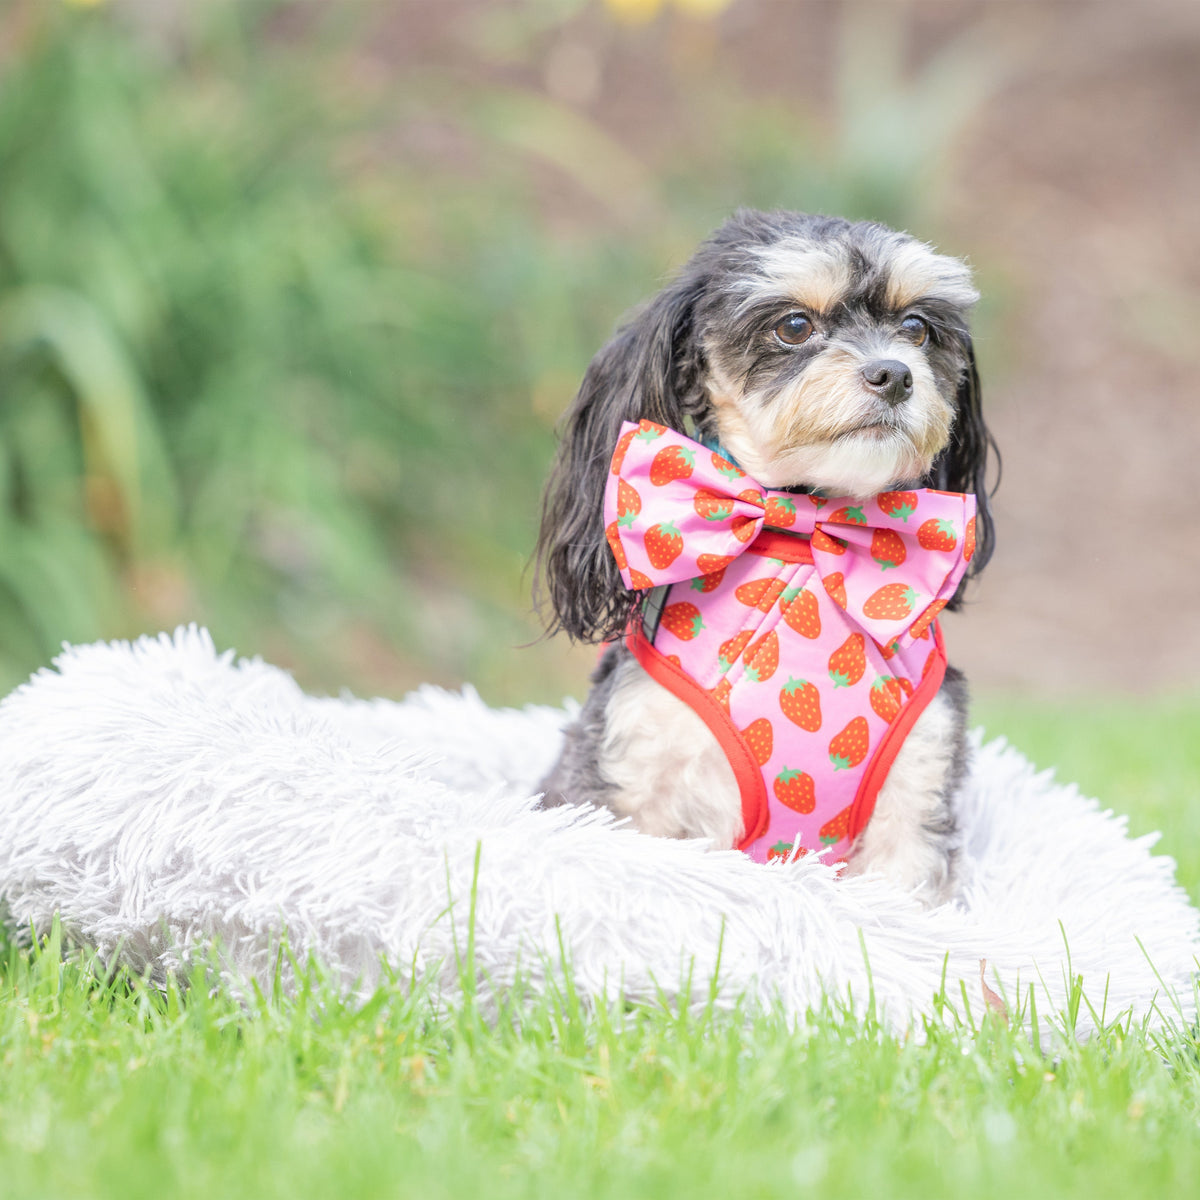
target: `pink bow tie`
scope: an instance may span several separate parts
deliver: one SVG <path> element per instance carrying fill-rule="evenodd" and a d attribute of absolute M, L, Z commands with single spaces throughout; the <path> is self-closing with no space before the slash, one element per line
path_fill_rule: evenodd
<path fill-rule="evenodd" d="M 605 492 L 606 536 L 627 587 L 643 589 L 716 574 L 753 545 L 765 527 L 798 535 L 810 545 L 814 565 L 828 594 L 882 647 L 907 632 L 920 638 L 955 590 L 975 550 L 975 498 L 971 495 L 922 489 L 885 492 L 869 499 L 825 498 L 768 490 L 717 453 L 669 428 L 644 420 L 623 425 Z M 760 544 L 755 553 L 771 553 Z"/>

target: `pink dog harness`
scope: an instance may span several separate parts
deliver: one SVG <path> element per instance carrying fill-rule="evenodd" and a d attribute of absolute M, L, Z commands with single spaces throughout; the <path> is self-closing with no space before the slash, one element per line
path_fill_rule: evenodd
<path fill-rule="evenodd" d="M 876 796 L 906 735 L 940 686 L 947 665 L 937 616 L 953 594 L 975 550 L 975 497 L 926 489 L 885 492 L 869 500 L 827 499 L 765 489 L 721 455 L 668 428 L 645 420 L 623 425 L 605 494 L 606 537 L 627 587 L 650 591 L 626 636 L 632 651 L 650 675 L 697 711 L 719 741 L 739 783 L 745 828 L 739 847 L 758 862 L 832 846 L 831 860 L 842 859 L 872 814 Z"/>

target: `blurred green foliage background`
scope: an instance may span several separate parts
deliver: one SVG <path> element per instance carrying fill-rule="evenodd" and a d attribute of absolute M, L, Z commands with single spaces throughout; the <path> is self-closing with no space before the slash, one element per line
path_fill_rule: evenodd
<path fill-rule="evenodd" d="M 964 251 L 947 216 L 947 166 L 966 129 L 1011 71 L 1011 48 L 989 25 L 954 18 L 926 42 L 905 5 L 774 6 L 820 24 L 824 102 L 806 105 L 756 90 L 722 64 L 723 46 L 755 4 L 704 0 L 512 0 L 506 3 L 340 4 L 277 0 L 107 4 L 9 0 L 0 7 L 0 640 L 0 687 L 11 687 L 68 641 L 138 634 L 196 619 L 219 641 L 292 667 L 306 686 L 398 693 L 420 680 L 476 682 L 489 700 L 552 699 L 579 687 L 591 653 L 539 641 L 526 567 L 556 420 L 620 312 L 657 287 L 702 236 L 739 204 L 815 209 L 883 219 Z M 647 149 L 618 132 L 656 119 L 636 80 L 667 77 L 689 120 Z M 983 362 L 1004 369 L 993 308 L 980 314 Z M 1011 281 L 982 248 L 985 296 L 1012 300 Z M 606 54 L 641 66 L 628 83 L 600 80 Z"/>

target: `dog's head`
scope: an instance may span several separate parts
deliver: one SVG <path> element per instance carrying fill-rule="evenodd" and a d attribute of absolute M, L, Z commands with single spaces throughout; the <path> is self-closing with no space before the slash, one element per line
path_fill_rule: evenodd
<path fill-rule="evenodd" d="M 967 267 L 909 236 L 874 223 L 792 214 L 742 211 L 701 246 L 676 280 L 633 317 L 594 358 L 565 422 L 564 436 L 545 496 L 537 556 L 554 616 L 550 625 L 582 640 L 601 640 L 620 634 L 637 599 L 621 583 L 603 533 L 603 496 L 608 468 L 622 422 L 647 418 L 699 439 L 718 441 L 754 479 L 765 486 L 865 497 L 902 484 L 976 493 L 978 505 L 976 575 L 989 559 L 995 538 L 984 480 L 991 439 L 981 418 L 979 384 L 966 317 L 977 296 Z"/>

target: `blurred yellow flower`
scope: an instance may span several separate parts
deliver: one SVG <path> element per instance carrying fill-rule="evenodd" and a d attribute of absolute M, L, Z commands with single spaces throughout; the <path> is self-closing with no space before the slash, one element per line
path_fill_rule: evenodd
<path fill-rule="evenodd" d="M 634 24 L 646 23 L 655 17 L 662 5 L 662 0 L 605 0 L 605 4 L 618 18 Z"/>
<path fill-rule="evenodd" d="M 701 18 L 709 18 L 714 17 L 731 5 L 732 0 L 674 0 L 675 7 L 690 16 Z"/>
<path fill-rule="evenodd" d="M 618 18 L 632 24 L 640 24 L 648 22 L 656 16 L 663 7 L 664 0 L 604 0 L 605 6 Z M 671 0 L 675 8 L 689 16 L 700 18 L 712 18 L 730 6 L 733 0 Z"/>

